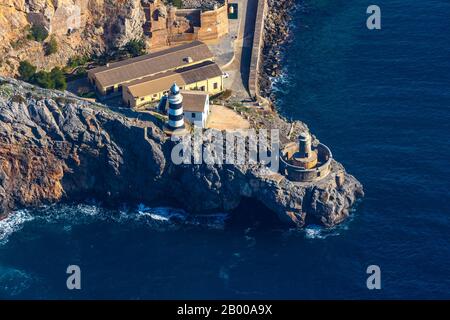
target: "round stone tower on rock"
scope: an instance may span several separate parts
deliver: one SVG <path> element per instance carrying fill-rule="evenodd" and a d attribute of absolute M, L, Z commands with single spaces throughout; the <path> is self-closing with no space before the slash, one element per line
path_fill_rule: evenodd
<path fill-rule="evenodd" d="M 311 136 L 308 132 L 304 132 L 299 135 L 297 142 L 290 142 L 283 147 L 280 153 L 280 163 L 281 173 L 287 176 L 288 179 L 294 182 L 312 182 L 324 178 L 329 175 L 332 158 L 332 154 L 330 150 L 326 145 L 319 143 L 315 146 L 312 145 L 312 140 Z"/>

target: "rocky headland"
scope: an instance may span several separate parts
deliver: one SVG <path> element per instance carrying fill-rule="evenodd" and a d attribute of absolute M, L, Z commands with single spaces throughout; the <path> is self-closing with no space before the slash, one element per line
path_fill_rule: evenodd
<path fill-rule="evenodd" d="M 97 198 L 107 205 L 113 205 L 123 202 L 142 202 L 151 205 L 164 199 L 190 212 L 203 213 L 233 210 L 245 196 L 255 199 L 277 214 L 280 220 L 300 227 L 309 222 L 332 226 L 344 220 L 355 202 L 363 193 L 361 184 L 337 162 L 333 160 L 331 174 L 315 183 L 295 183 L 278 174 L 265 174 L 259 165 L 202 164 L 174 165 L 170 156 L 174 144 L 162 131 L 160 123 L 157 118 L 128 115 L 109 109 L 102 105 L 88 102 L 68 93 L 41 89 L 13 79 L 0 77 L 0 212 L 7 213 L 14 209 L 64 201 L 77 201 L 89 198 Z M 282 133 L 306 130 L 306 126 L 299 122 L 291 125 L 273 114 L 272 123 L 276 123 Z M 285 142 L 289 137 L 283 136 Z"/>
<path fill-rule="evenodd" d="M 237 207 L 243 198 L 252 198 L 262 203 L 286 223 L 300 227 L 310 222 L 332 226 L 344 220 L 359 197 L 363 195 L 362 185 L 334 159 L 331 164 L 331 174 L 315 183 L 294 183 L 281 174 L 269 174 L 259 165 L 204 164 L 198 165 L 175 165 L 170 157 L 174 144 L 163 132 L 160 119 L 126 110 L 112 109 L 102 105 L 86 101 L 69 93 L 42 89 L 8 77 L 0 77 L 0 217 L 16 209 L 64 201 L 81 201 L 94 198 L 107 205 L 142 202 L 151 205 L 164 201 L 193 213 L 206 213 L 231 210 Z M 100 53 L 140 36 L 145 17 L 139 0 L 65 0 L 61 1 L 37 0 L 12 0 L 0 5 L 0 75 L 15 75 L 19 61 L 28 59 L 41 70 L 63 65 L 74 55 Z M 295 4 L 293 0 L 269 0 L 269 11 L 265 24 L 263 59 L 260 85 L 263 96 L 271 98 L 271 78 L 280 76 L 282 46 L 289 37 L 290 11 Z M 300 122 L 289 123 L 274 112 L 260 112 L 252 110 L 245 115 L 254 128 L 279 129 L 281 144 L 294 141 L 300 132 L 309 131 L 306 125 Z M 59 53 L 45 57 L 42 43 L 25 39 L 25 30 L 33 23 L 39 23 L 51 29 L 59 44 Z M 78 5 L 81 10 L 80 27 L 69 33 L 54 28 L 72 12 L 60 9 Z M 213 0 L 207 2 L 184 0 L 183 5 L 187 7 L 210 6 L 222 2 Z M 319 141 L 313 136 L 315 145 Z"/>

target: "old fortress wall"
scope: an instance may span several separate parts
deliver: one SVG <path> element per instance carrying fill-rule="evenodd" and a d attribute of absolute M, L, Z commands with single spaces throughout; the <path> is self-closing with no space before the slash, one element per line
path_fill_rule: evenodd
<path fill-rule="evenodd" d="M 215 10 L 207 11 L 201 13 L 201 25 L 198 31 L 198 40 L 203 41 L 214 40 L 220 38 L 228 33 L 228 22 L 227 1 L 225 4 L 219 8 Z"/>
<path fill-rule="evenodd" d="M 167 46 L 196 40 L 205 41 L 213 41 L 219 39 L 228 33 L 228 3 L 226 0 L 224 4 L 211 10 L 193 9 L 181 9 L 171 6 L 166 6 L 159 0 L 154 0 L 143 5 L 146 18 L 146 23 L 144 27 L 144 32 L 148 37 L 148 43 L 150 48 L 155 49 Z"/>

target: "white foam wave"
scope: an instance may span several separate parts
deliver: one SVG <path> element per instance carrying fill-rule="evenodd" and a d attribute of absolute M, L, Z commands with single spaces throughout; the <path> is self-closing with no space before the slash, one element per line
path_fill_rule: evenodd
<path fill-rule="evenodd" d="M 289 85 L 290 81 L 287 70 L 283 69 L 282 68 L 280 75 L 279 75 L 276 77 L 270 77 L 270 80 L 272 85 L 272 89 L 280 91 L 282 86 L 285 85 Z"/>
<path fill-rule="evenodd" d="M 327 228 L 322 226 L 312 224 L 305 227 L 302 231 L 304 234 L 305 238 L 310 239 L 325 239 L 329 237 L 338 236 L 340 235 L 342 231 L 348 230 L 350 223 L 354 220 L 354 215 L 351 214 L 346 220 L 346 221 L 338 225 L 331 228 Z M 354 207 L 350 212 L 354 212 Z"/>
<path fill-rule="evenodd" d="M 188 214 L 184 211 L 166 207 L 148 208 L 141 204 L 138 208 L 138 214 L 142 217 L 148 217 L 156 221 L 165 222 L 169 222 L 177 219 L 177 221 L 185 221 Z"/>
<path fill-rule="evenodd" d="M 330 232 L 330 229 L 327 229 L 323 227 L 316 225 L 310 225 L 304 228 L 304 232 L 305 238 L 310 239 L 324 239 L 330 236 L 337 235 L 340 233 L 336 233 Z"/>
<path fill-rule="evenodd" d="M 220 229 L 224 228 L 227 218 L 228 220 L 229 215 L 225 213 L 220 213 L 205 215 L 192 215 L 182 210 L 166 207 L 148 208 L 141 204 L 138 208 L 139 218 L 146 217 L 158 222 L 172 223 L 212 228 L 216 229 Z"/>
<path fill-rule="evenodd" d="M 34 220 L 32 216 L 27 210 L 21 210 L 13 213 L 9 215 L 4 219 L 0 221 L 0 245 L 7 243 L 9 236 L 15 232 L 21 229 L 26 222 Z"/>
<path fill-rule="evenodd" d="M 96 203 L 92 204 L 84 204 L 72 205 L 60 204 L 45 206 L 32 211 L 24 210 L 13 212 L 6 218 L 0 221 L 0 245 L 7 243 L 9 236 L 22 228 L 25 223 L 29 221 L 40 222 L 51 224 L 62 224 L 62 231 L 69 233 L 73 230 L 73 226 L 89 224 L 93 222 L 103 221 L 122 224 L 127 224 L 131 223 L 142 224 L 157 230 L 165 230 L 168 228 L 179 228 L 183 226 L 197 226 L 201 228 L 224 229 L 228 214 L 222 213 L 206 215 L 193 215 L 188 213 L 183 210 L 167 207 L 159 207 L 151 208 L 141 204 L 136 208 L 123 208 L 119 210 L 109 210 Z"/>

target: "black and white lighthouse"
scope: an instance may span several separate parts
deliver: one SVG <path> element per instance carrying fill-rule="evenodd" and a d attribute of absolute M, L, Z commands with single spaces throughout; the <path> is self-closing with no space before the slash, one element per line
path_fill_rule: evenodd
<path fill-rule="evenodd" d="M 184 120 L 184 116 L 182 103 L 183 99 L 182 95 L 181 95 L 179 87 L 174 83 L 171 87 L 169 91 L 168 100 L 169 104 L 168 111 L 168 118 L 169 116 L 168 126 L 170 130 L 185 129 Z"/>

